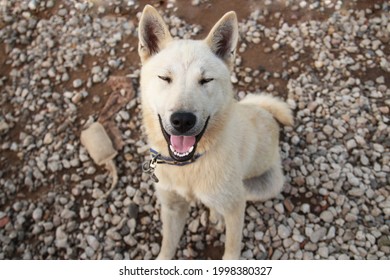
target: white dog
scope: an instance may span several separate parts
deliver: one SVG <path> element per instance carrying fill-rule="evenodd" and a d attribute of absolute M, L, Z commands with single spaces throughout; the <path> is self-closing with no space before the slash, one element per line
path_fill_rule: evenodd
<path fill-rule="evenodd" d="M 273 197 L 281 191 L 284 182 L 281 166 L 279 150 L 279 126 L 277 121 L 285 125 L 293 125 L 293 118 L 287 104 L 269 95 L 250 95 L 240 102 L 234 101 L 232 86 L 230 80 L 230 72 L 233 67 L 238 34 L 237 18 L 234 12 L 226 13 L 214 26 L 205 40 L 173 40 L 166 25 L 161 17 L 153 7 L 146 5 L 139 23 L 139 54 L 143 65 L 141 75 L 141 94 L 144 125 L 151 148 L 153 158 L 145 167 L 157 181 L 156 190 L 161 206 L 161 217 L 163 225 L 163 239 L 159 259 L 170 259 L 174 257 L 185 223 L 190 201 L 198 200 L 210 208 L 211 217 L 223 218 L 226 228 L 226 241 L 223 259 L 238 259 L 240 255 L 246 200 L 265 200 Z"/>

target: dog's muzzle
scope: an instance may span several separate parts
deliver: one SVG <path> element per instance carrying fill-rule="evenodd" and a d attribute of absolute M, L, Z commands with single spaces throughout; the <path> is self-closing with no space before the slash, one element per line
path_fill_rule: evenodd
<path fill-rule="evenodd" d="M 199 142 L 205 131 L 209 120 L 209 116 L 207 119 L 200 133 L 196 134 L 191 133 L 197 121 L 197 117 L 193 113 L 183 112 L 176 112 L 171 115 L 170 119 L 170 123 L 174 131 L 171 134 L 165 129 L 160 115 L 158 115 L 161 128 L 163 135 L 167 142 L 170 155 L 173 159 L 177 161 L 182 162 L 190 160 L 194 157 L 196 151 L 197 143 Z"/>

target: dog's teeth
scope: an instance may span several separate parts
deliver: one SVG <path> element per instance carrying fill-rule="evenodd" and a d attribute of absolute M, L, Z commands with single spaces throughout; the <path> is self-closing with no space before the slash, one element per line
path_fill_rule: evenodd
<path fill-rule="evenodd" d="M 182 157 L 188 156 L 194 149 L 193 145 L 187 152 L 181 153 L 180 153 L 176 151 L 175 150 L 172 145 L 169 145 L 170 150 L 172 151 L 175 156 Z"/>
<path fill-rule="evenodd" d="M 183 157 L 188 155 L 188 153 L 182 153 L 174 152 L 175 155 L 179 157 Z"/>

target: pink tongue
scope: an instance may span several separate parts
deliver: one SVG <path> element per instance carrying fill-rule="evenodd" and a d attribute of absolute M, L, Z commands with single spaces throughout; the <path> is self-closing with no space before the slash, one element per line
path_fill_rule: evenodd
<path fill-rule="evenodd" d="M 188 152 L 191 147 L 194 146 L 195 142 L 196 141 L 195 136 L 177 136 L 171 135 L 170 140 L 171 144 L 176 152 L 183 153 Z"/>

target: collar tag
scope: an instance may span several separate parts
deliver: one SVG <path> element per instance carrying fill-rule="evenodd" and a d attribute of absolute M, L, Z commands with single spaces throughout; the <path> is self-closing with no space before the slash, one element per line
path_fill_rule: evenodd
<path fill-rule="evenodd" d="M 144 172 L 150 175 L 150 179 L 151 178 L 153 182 L 158 183 L 159 181 L 159 180 L 155 174 L 154 174 L 156 166 L 157 166 L 157 162 L 158 154 L 156 155 L 152 155 L 152 159 L 148 161 L 145 161 L 142 166 L 143 172 Z"/>

